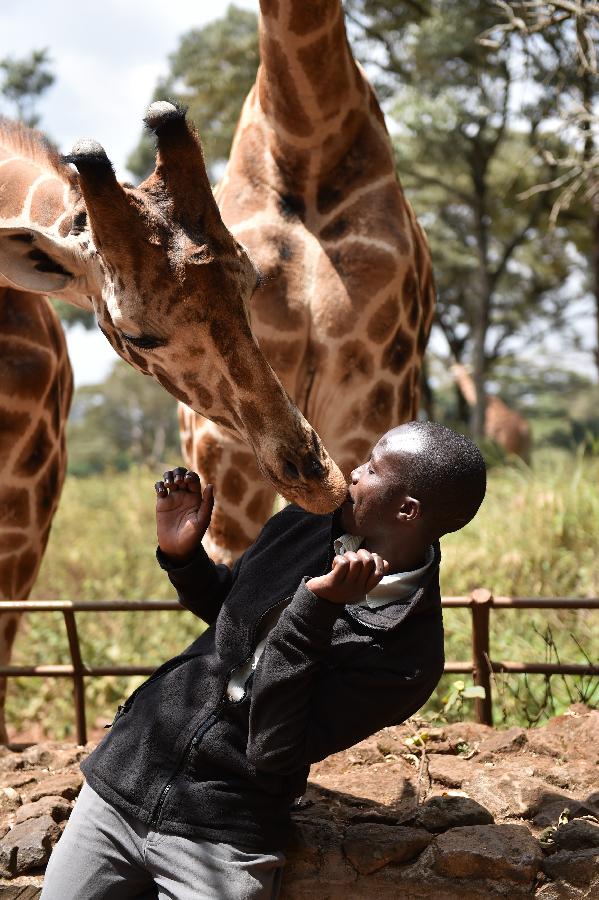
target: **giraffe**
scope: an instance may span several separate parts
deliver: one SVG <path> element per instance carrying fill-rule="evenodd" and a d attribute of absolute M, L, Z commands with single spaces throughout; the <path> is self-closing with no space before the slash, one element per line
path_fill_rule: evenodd
<path fill-rule="evenodd" d="M 255 82 L 244 104 L 225 173 L 215 193 L 224 221 L 247 250 L 263 276 L 250 302 L 251 329 L 287 391 L 317 429 L 345 475 L 363 459 L 382 432 L 417 415 L 420 367 L 434 312 L 434 288 L 427 242 L 397 179 L 392 148 L 379 104 L 348 46 L 341 0 L 260 0 L 260 65 Z M 218 503 L 207 545 L 212 556 L 228 563 L 249 545 L 272 509 L 273 489 L 263 482 L 238 436 L 182 406 L 180 416 L 183 450 L 187 463 L 215 485 Z"/>
<path fill-rule="evenodd" d="M 486 401 L 484 434 L 493 440 L 508 453 L 516 455 L 529 464 L 532 440 L 530 426 L 522 415 L 509 407 L 498 396 L 488 395 Z M 456 363 L 451 366 L 452 375 L 465 401 L 470 408 L 475 407 L 477 395 L 475 384 L 468 370 L 464 365 Z"/>
<path fill-rule="evenodd" d="M 93 310 L 100 328 L 118 354 L 140 372 L 152 376 L 173 396 L 243 436 L 245 456 L 257 455 L 256 465 L 282 495 L 318 513 L 334 509 L 346 497 L 347 483 L 315 432 L 290 399 L 252 336 L 246 304 L 260 277 L 247 254 L 223 224 L 208 181 L 198 137 L 186 121 L 184 111 L 166 102 L 151 105 L 146 121 L 155 132 L 158 148 L 156 171 L 137 189 L 120 185 L 100 144 L 89 140 L 78 142 L 70 158 L 79 171 L 77 175 L 36 132 L 0 119 L 0 350 L 0 463 L 3 479 L 0 489 L 0 596 L 4 599 L 26 599 L 37 572 L 64 477 L 64 431 L 72 384 L 62 331 L 44 294 L 51 294 L 77 306 Z M 8 664 L 17 622 L 12 615 L 0 617 L 0 665 Z M 4 686 L 0 684 L 0 741 L 6 740 L 3 712 Z"/>
<path fill-rule="evenodd" d="M 78 179 L 33 133 L 6 122 L 0 123 L 0 148 L 4 147 L 0 168 L 0 285 L 53 296 L 94 311 L 99 327 L 119 355 L 140 372 L 152 376 L 173 396 L 227 428 L 235 429 L 256 454 L 258 466 L 282 495 L 315 512 L 331 511 L 346 495 L 346 482 L 313 429 L 292 402 L 258 346 L 250 328 L 247 305 L 260 277 L 245 250 L 223 224 L 208 180 L 198 136 L 186 120 L 184 110 L 164 101 L 151 104 L 145 122 L 156 134 L 158 153 L 155 171 L 137 189 L 119 183 L 103 148 L 91 139 L 79 141 L 68 158 L 78 169 Z"/>
<path fill-rule="evenodd" d="M 66 466 L 65 427 L 72 394 L 72 375 L 63 331 L 56 313 L 47 299 L 29 293 L 0 288 L 0 600 L 26 600 L 37 575 L 64 480 Z M 6 614 L 0 621 L 0 665 L 7 666 L 18 623 L 18 615 Z M 0 678 L 0 744 L 8 741 L 3 715 L 6 692 L 6 678 Z"/>

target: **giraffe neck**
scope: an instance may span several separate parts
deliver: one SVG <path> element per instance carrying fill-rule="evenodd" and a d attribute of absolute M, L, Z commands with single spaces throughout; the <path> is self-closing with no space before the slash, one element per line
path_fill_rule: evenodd
<path fill-rule="evenodd" d="M 339 136 L 346 136 L 346 144 L 351 143 L 355 129 L 355 112 L 366 104 L 368 90 L 349 49 L 341 3 L 337 0 L 261 0 L 260 39 L 261 64 L 257 81 L 259 103 L 275 135 L 289 148 L 307 151 L 325 147 L 331 140 L 338 152 Z"/>
<path fill-rule="evenodd" d="M 476 387 L 472 378 L 464 366 L 455 363 L 452 367 L 453 376 L 468 406 L 475 407 L 477 400 L 477 394 Z"/>

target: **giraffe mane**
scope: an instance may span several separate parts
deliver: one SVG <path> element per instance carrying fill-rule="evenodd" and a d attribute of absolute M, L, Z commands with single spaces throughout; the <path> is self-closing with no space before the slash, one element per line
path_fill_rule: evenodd
<path fill-rule="evenodd" d="M 40 131 L 29 127 L 0 115 L 0 145 L 54 172 L 63 180 L 78 190 L 78 183 L 76 174 L 67 166 L 55 145 Z"/>

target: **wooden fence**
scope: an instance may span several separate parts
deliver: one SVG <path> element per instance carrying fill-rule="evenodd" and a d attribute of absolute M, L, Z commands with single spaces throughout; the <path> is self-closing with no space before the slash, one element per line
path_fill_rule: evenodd
<path fill-rule="evenodd" d="M 470 608 L 472 617 L 472 659 L 467 661 L 448 661 L 445 665 L 445 673 L 470 674 L 476 684 L 485 688 L 485 697 L 475 699 L 475 715 L 478 722 L 492 725 L 491 673 L 563 675 L 599 675 L 599 664 L 525 663 L 492 659 L 490 654 L 489 627 L 491 610 L 520 609 L 592 609 L 599 610 L 599 598 L 525 598 L 501 596 L 494 597 L 487 589 L 475 589 L 469 597 L 443 597 L 442 602 L 443 609 Z M 22 613 L 63 612 L 71 659 L 71 665 L 0 666 L 0 676 L 68 677 L 72 679 L 73 685 L 77 741 L 83 745 L 87 740 L 85 705 L 85 678 L 114 675 L 150 675 L 156 666 L 87 666 L 82 659 L 75 614 L 87 612 L 156 611 L 184 611 L 176 600 L 157 601 L 48 601 L 0 602 L 0 612 Z"/>

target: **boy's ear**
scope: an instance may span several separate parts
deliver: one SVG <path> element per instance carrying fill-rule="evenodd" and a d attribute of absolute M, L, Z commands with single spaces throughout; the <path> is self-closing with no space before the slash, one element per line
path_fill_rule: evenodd
<path fill-rule="evenodd" d="M 398 510 L 397 517 L 400 522 L 407 524 L 416 521 L 422 515 L 422 511 L 420 501 L 412 497 L 406 496 Z"/>

